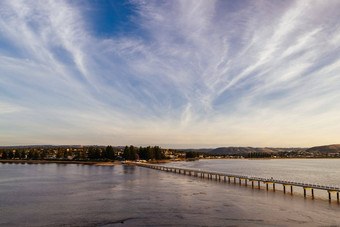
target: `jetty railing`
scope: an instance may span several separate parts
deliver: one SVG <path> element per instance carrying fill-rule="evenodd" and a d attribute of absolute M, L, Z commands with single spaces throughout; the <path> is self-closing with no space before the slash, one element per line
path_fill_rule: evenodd
<path fill-rule="evenodd" d="M 274 192 L 276 184 L 281 184 L 283 188 L 283 192 L 286 193 L 286 187 L 290 187 L 291 194 L 293 191 L 293 186 L 303 188 L 304 192 L 305 199 L 307 195 L 307 190 L 311 190 L 311 195 L 314 200 L 314 189 L 323 190 L 328 191 L 328 197 L 330 202 L 332 198 L 331 194 L 336 192 L 337 202 L 339 203 L 339 199 L 340 187 L 331 186 L 316 184 L 305 183 L 301 182 L 281 180 L 270 178 L 252 177 L 254 176 L 238 175 L 218 172 L 201 170 L 202 169 L 192 169 L 175 167 L 160 165 L 141 163 L 136 162 L 132 164 L 139 166 L 159 170 L 186 175 L 203 178 L 221 180 L 237 183 L 242 184 L 242 180 L 246 186 L 247 186 L 250 181 L 252 188 L 254 188 L 254 183 L 257 182 L 258 186 L 257 186 L 260 190 L 261 182 L 266 185 L 266 190 L 269 190 L 269 185 L 271 185 Z"/>

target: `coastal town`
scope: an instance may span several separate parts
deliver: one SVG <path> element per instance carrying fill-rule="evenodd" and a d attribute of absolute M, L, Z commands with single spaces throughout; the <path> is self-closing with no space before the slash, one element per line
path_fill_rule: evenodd
<path fill-rule="evenodd" d="M 129 146 L 86 146 L 76 145 L 54 146 L 50 145 L 40 146 L 22 146 L 0 147 L 0 160 L 61 160 L 76 161 L 99 160 L 103 161 L 116 160 L 120 161 L 131 160 L 140 160 L 149 161 L 158 160 L 212 159 L 233 158 L 240 159 L 249 158 L 247 159 L 265 158 L 269 158 L 273 159 L 278 158 L 340 158 L 340 150 L 338 145 L 332 145 L 309 148 L 284 148 L 262 152 L 255 148 L 252 150 L 248 148 L 247 153 L 239 148 L 237 153 L 233 147 L 233 149 L 224 148 L 224 150 L 212 149 L 206 149 L 204 153 L 201 149 L 164 149 L 158 146 L 136 147 L 131 145 Z"/>

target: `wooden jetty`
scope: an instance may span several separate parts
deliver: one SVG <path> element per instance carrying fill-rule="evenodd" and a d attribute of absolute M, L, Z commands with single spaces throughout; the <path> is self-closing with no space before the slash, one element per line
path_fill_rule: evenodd
<path fill-rule="evenodd" d="M 286 191 L 286 187 L 290 188 L 291 193 L 293 193 L 293 187 L 301 187 L 304 192 L 305 199 L 307 195 L 307 190 L 310 190 L 312 198 L 314 199 L 314 191 L 315 189 L 327 191 L 328 195 L 329 201 L 331 201 L 333 193 L 336 194 L 337 200 L 339 204 L 339 198 L 340 188 L 338 187 L 321 185 L 319 184 L 312 184 L 292 181 L 278 180 L 272 178 L 250 177 L 252 176 L 238 175 L 217 172 L 205 171 L 198 169 L 191 169 L 159 165 L 140 163 L 132 163 L 138 166 L 159 170 L 169 172 L 186 175 L 203 178 L 210 179 L 222 180 L 229 183 L 232 182 L 242 184 L 243 181 L 246 187 L 250 182 L 252 189 L 257 182 L 257 188 L 260 189 L 261 187 L 261 183 L 266 185 L 266 190 L 269 190 L 269 186 L 270 184 L 274 192 L 275 190 L 276 184 L 282 185 L 284 194 Z"/>

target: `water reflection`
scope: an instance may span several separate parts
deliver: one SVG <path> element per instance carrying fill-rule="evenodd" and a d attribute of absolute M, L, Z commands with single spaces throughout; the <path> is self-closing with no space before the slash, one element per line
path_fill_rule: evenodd
<path fill-rule="evenodd" d="M 251 160 L 229 159 L 224 159 L 222 160 L 202 160 L 194 162 L 178 162 L 165 164 L 165 165 L 178 166 L 186 168 L 203 169 L 209 171 L 214 171 L 240 175 L 244 175 L 269 178 L 272 177 L 277 179 L 301 182 L 306 182 L 315 184 L 330 185 L 337 185 L 340 181 L 340 177 L 338 173 L 338 166 L 340 166 L 340 159 L 295 159 L 263 160 Z M 327 191 L 321 190 L 314 190 L 315 197 L 328 201 L 328 195 Z M 300 187 L 293 187 L 294 195 L 303 196 L 303 189 Z M 283 191 L 280 187 L 276 190 Z M 310 193 L 308 193 L 306 197 L 310 197 Z"/>
<path fill-rule="evenodd" d="M 230 184 L 212 180 L 207 180 L 149 169 L 132 166 L 100 166 L 53 164 L 45 165 L 14 165 L 0 164 L 0 226 L 112 226 L 124 223 L 128 226 L 158 226 L 162 225 L 183 226 L 224 226 L 228 225 L 241 226 L 274 226 L 281 225 L 285 226 L 304 225 L 340 225 L 339 206 L 318 200 L 304 199 L 302 197 L 262 190 L 256 190 L 235 184 Z M 209 167 L 210 163 L 203 163 L 204 167 Z"/>
<path fill-rule="evenodd" d="M 124 174 L 134 174 L 136 166 L 135 168 L 135 166 L 125 165 L 123 167 Z"/>

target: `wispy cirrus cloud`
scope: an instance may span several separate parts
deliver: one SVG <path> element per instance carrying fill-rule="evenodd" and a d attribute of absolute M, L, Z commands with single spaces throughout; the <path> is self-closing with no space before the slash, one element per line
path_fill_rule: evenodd
<path fill-rule="evenodd" d="M 208 146 L 231 145 L 272 146 L 307 146 L 326 143 L 336 143 L 336 136 L 340 131 L 339 123 L 340 109 L 336 104 L 339 99 L 340 71 L 339 50 L 340 46 L 339 3 L 335 1 L 316 1 L 311 4 L 305 1 L 163 1 L 137 1 L 125 2 L 133 13 L 128 16 L 131 27 L 129 31 L 113 30 L 110 36 L 104 36 L 93 29 L 93 18 L 87 15 L 96 15 L 96 5 L 90 2 L 48 1 L 1 1 L 0 6 L 0 107 L 2 144 L 37 143 L 120 144 L 165 144 L 175 146 Z"/>

